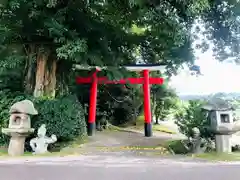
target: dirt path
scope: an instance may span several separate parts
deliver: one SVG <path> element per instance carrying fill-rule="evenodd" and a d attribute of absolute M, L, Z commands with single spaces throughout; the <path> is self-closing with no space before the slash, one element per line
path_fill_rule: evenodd
<path fill-rule="evenodd" d="M 158 147 L 162 144 L 168 140 L 174 139 L 178 138 L 178 136 L 172 137 L 174 136 L 169 134 L 163 133 L 159 133 L 152 137 L 144 137 L 143 133 L 135 132 L 113 131 L 106 131 L 102 132 L 97 132 L 94 136 L 90 137 L 89 138 L 89 142 L 85 144 L 81 145 L 81 146 L 78 151 L 82 154 L 109 154 L 109 153 L 129 155 L 131 154 L 156 153 L 160 153 L 163 149 L 156 148 L 158 145 Z"/>

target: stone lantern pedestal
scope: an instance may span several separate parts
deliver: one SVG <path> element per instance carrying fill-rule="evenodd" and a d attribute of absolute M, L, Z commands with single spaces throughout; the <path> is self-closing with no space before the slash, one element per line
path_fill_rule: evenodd
<path fill-rule="evenodd" d="M 7 135 L 11 136 L 10 141 L 8 148 L 8 154 L 11 156 L 19 156 L 24 154 L 24 149 L 25 141 L 26 137 L 30 135 L 30 134 L 34 132 L 34 129 L 17 129 L 3 128 L 1 132 Z"/>
<path fill-rule="evenodd" d="M 215 136 L 216 140 L 215 138 L 216 144 L 216 151 L 219 152 L 228 152 L 226 153 L 232 152 L 231 141 L 231 135 L 217 135 Z"/>

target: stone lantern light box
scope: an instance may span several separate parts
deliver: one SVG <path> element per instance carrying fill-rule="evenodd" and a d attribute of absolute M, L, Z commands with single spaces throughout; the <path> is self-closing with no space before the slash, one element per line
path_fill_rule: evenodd
<path fill-rule="evenodd" d="M 221 135 L 221 131 L 225 131 L 224 133 L 224 134 L 228 134 L 226 131 L 231 131 L 235 128 L 233 126 L 234 122 L 234 118 L 233 116 L 235 108 L 226 102 L 222 100 L 215 100 L 211 102 L 210 102 L 202 107 L 203 109 L 208 111 L 209 113 L 210 125 L 211 130 L 215 132 L 216 133 L 220 133 Z M 228 132 L 230 133 L 232 132 Z"/>

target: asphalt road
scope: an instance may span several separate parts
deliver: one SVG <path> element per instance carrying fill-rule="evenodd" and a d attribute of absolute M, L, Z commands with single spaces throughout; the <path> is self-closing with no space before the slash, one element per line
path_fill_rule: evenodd
<path fill-rule="evenodd" d="M 203 180 L 239 180 L 240 176 L 240 163 L 221 163 L 199 162 L 191 160 L 184 160 L 178 159 L 178 160 L 158 158 L 129 156 L 128 157 L 115 154 L 116 155 L 89 156 L 85 156 L 58 158 L 51 157 L 47 158 L 40 158 L 4 160 L 0 161 L 0 179 L 3 180 L 79 180 L 83 179 L 90 180 L 145 180 L 149 179 L 154 180 Z"/>

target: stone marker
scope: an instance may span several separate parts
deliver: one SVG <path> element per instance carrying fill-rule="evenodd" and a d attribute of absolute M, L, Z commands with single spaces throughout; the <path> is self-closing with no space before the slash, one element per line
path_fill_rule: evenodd
<path fill-rule="evenodd" d="M 30 115 L 37 115 L 38 113 L 33 104 L 30 100 L 23 100 L 12 105 L 9 112 L 10 114 L 9 124 L 8 128 L 2 128 L 2 133 L 6 134 L 10 136 L 11 136 L 9 145 L 8 150 L 8 154 L 12 156 L 19 156 L 24 154 L 24 150 L 25 140 L 28 135 L 34 132 L 34 128 L 31 128 L 31 124 Z"/>
<path fill-rule="evenodd" d="M 48 151 L 48 145 L 57 141 L 57 138 L 55 134 L 51 135 L 51 137 L 47 137 L 46 134 L 46 125 L 44 124 L 42 124 L 38 130 L 38 134 L 37 132 L 38 137 L 31 139 L 30 144 L 31 147 L 34 152 L 34 154 L 40 154 L 47 153 Z"/>
<path fill-rule="evenodd" d="M 199 154 L 204 153 L 209 145 L 210 142 L 209 142 L 203 138 L 202 139 L 200 131 L 197 127 L 193 127 L 195 128 L 192 128 L 193 137 L 190 137 L 187 141 L 186 143 L 184 140 L 181 141 L 185 148 L 191 153 L 195 154 Z"/>

